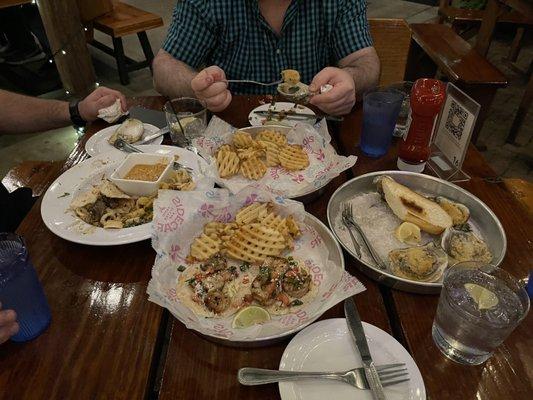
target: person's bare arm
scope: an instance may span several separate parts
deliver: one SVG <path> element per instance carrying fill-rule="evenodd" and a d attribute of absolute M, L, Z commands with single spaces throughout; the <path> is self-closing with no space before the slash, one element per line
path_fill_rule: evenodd
<path fill-rule="evenodd" d="M 71 125 L 69 107 L 69 103 L 64 101 L 43 99 L 26 96 L 2 90 L 0 90 L 0 134 L 32 133 L 44 131 Z M 124 112 L 127 108 L 125 96 L 120 92 L 104 87 L 99 87 L 78 103 L 78 108 L 81 118 L 88 122 L 93 121 L 97 118 L 99 109 L 110 106 L 119 98 Z"/>
<path fill-rule="evenodd" d="M 194 97 L 194 93 L 191 87 L 191 81 L 196 76 L 197 72 L 185 63 L 176 59 L 164 50 L 160 49 L 153 62 L 153 81 L 155 89 L 161 94 L 170 98 L 183 97 L 183 96 Z"/>
<path fill-rule="evenodd" d="M 359 95 L 377 86 L 379 80 L 380 70 L 380 62 L 374 47 L 367 47 L 350 54 L 338 62 L 339 67 L 348 72 L 354 78 L 356 93 Z"/>
<path fill-rule="evenodd" d="M 55 100 L 47 100 L 25 96 L 1 90 L 0 91 L 0 134 L 21 133 L 29 133 L 48 130 L 65 126 L 70 124 L 69 104 L 67 102 Z"/>

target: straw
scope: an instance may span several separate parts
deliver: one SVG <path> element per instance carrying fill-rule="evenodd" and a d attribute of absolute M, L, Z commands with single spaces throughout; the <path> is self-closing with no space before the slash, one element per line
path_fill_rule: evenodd
<path fill-rule="evenodd" d="M 166 99 L 169 103 L 173 113 L 175 116 L 178 124 L 183 135 L 183 136 L 188 143 L 189 141 L 187 137 L 186 138 L 185 132 L 175 109 L 171 99 L 168 97 L 166 97 Z"/>

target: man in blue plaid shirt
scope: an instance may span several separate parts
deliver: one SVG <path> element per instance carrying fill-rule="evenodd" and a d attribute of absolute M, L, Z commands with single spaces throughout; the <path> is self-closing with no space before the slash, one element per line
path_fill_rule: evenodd
<path fill-rule="evenodd" d="M 166 39 L 154 62 L 154 83 L 157 90 L 170 97 L 185 96 L 194 96 L 205 101 L 211 111 L 221 111 L 229 105 L 233 94 L 261 94 L 274 93 L 277 87 L 226 83 L 225 79 L 244 79 L 262 82 L 272 82 L 280 79 L 280 72 L 285 69 L 294 69 L 300 72 L 302 82 L 310 84 L 310 91 L 317 92 L 322 85 L 329 84 L 333 86 L 330 91 L 312 96 L 310 102 L 329 114 L 340 115 L 348 113 L 354 105 L 357 93 L 362 93 L 377 84 L 379 75 L 379 60 L 373 47 L 366 16 L 366 0 L 358 0 L 181 0 L 177 4 Z"/>

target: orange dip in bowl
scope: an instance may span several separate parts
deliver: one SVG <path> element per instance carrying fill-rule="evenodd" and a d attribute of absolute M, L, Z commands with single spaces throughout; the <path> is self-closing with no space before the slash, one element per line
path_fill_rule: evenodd
<path fill-rule="evenodd" d="M 168 164 L 159 163 L 157 164 L 137 164 L 132 167 L 122 179 L 133 180 L 156 182 L 158 179 L 166 168 Z"/>

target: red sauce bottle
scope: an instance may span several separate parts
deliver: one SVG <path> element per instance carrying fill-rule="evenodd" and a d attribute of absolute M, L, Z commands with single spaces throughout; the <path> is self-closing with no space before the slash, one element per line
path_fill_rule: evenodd
<path fill-rule="evenodd" d="M 411 116 L 411 120 L 407 134 L 403 138 L 399 143 L 397 165 L 400 170 L 415 172 L 422 172 L 431 153 L 430 146 L 431 139 L 435 125 L 436 118 L 440 111 L 446 96 L 446 85 L 440 80 L 423 78 L 417 80 L 413 85 L 410 97 Z"/>

